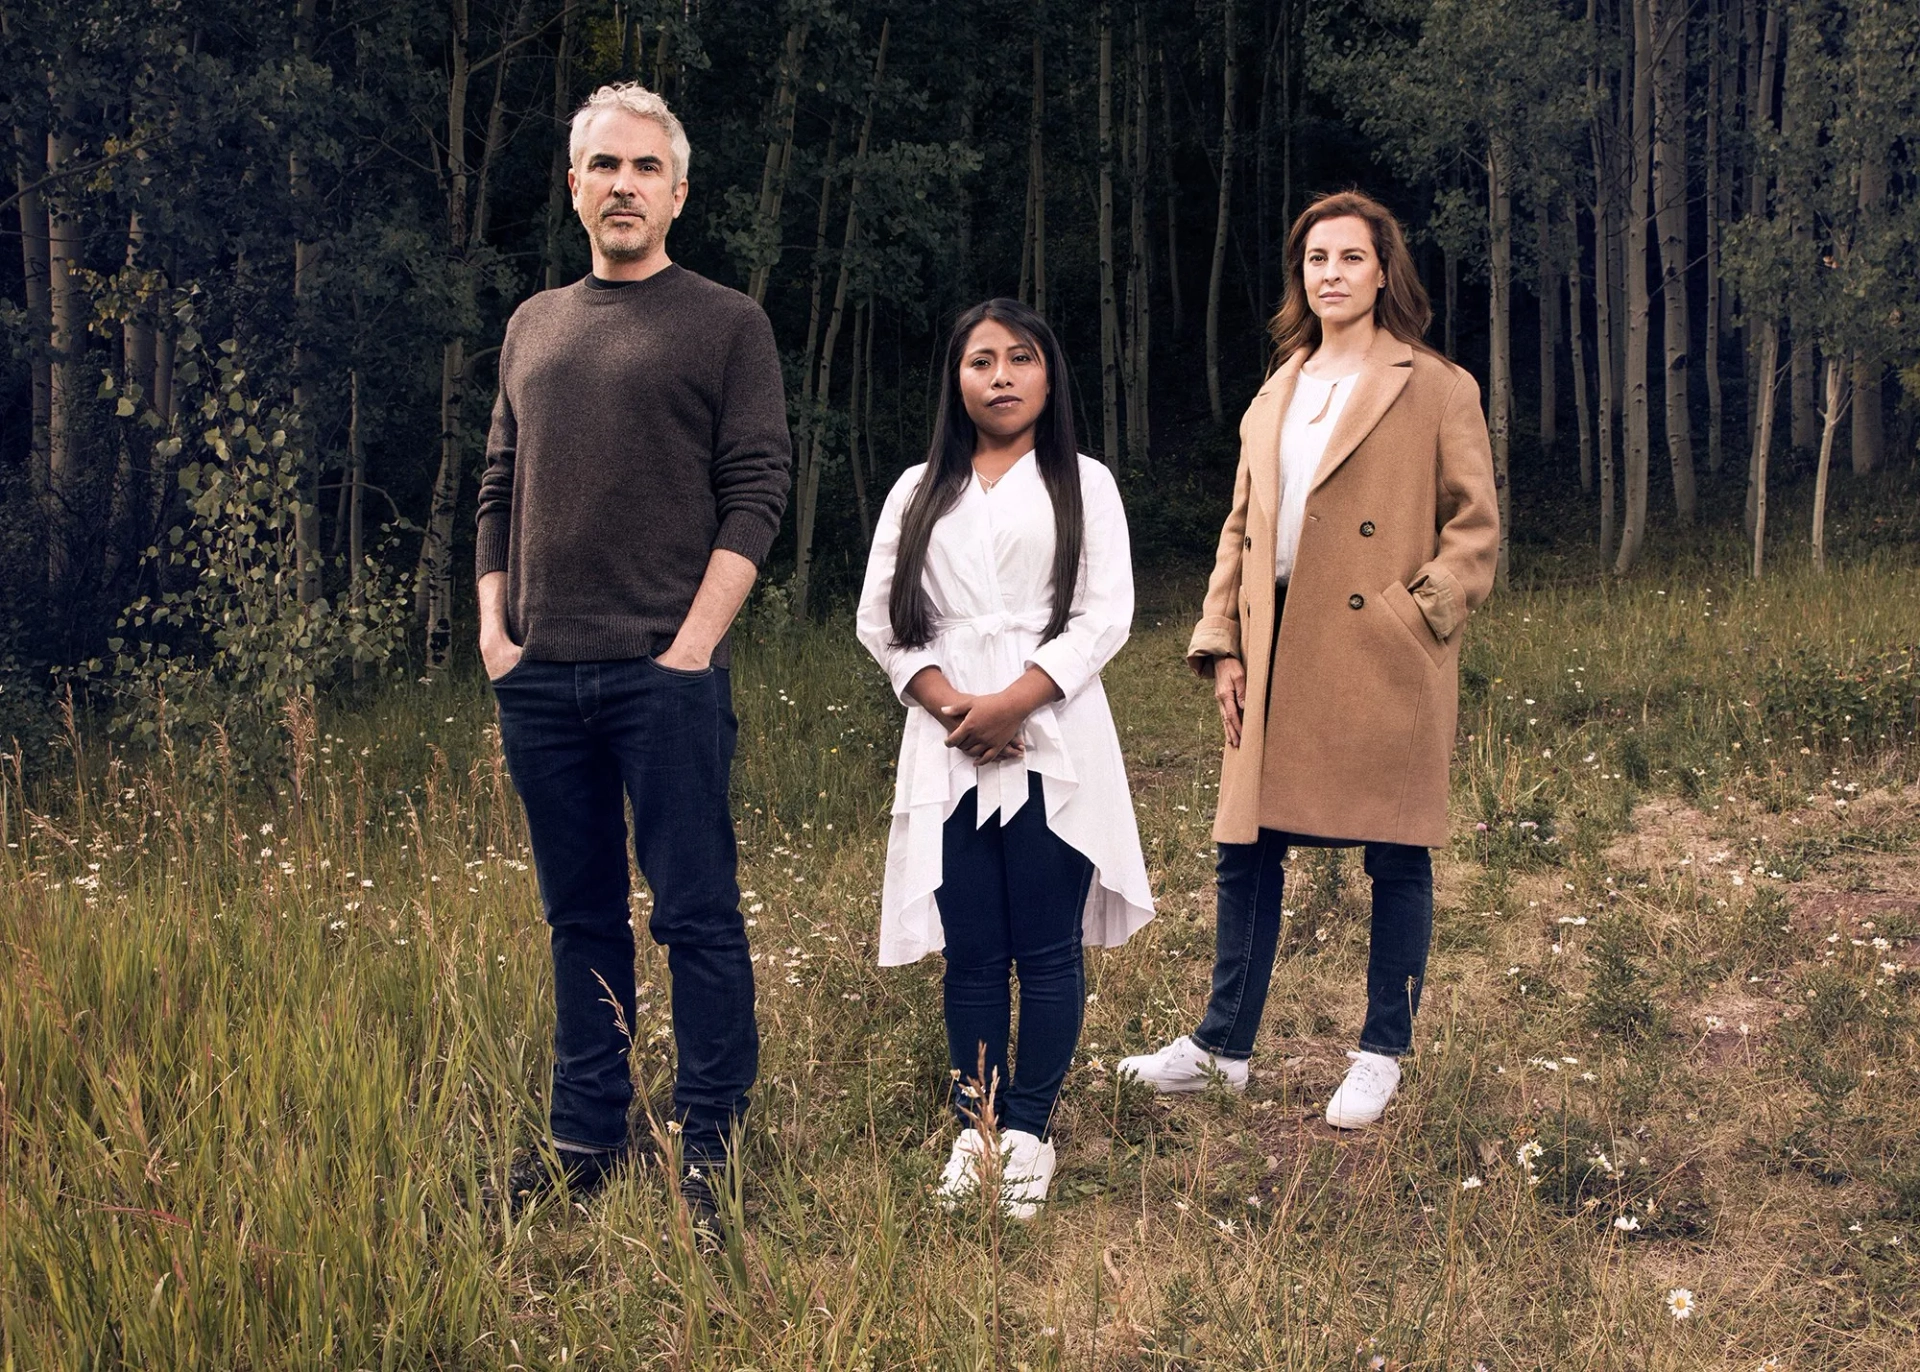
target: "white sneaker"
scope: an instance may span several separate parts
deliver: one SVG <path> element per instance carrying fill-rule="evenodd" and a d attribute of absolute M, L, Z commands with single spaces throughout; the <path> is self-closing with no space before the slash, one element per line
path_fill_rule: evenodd
<path fill-rule="evenodd" d="M 1122 1058 L 1115 1067 L 1120 1076 L 1130 1076 L 1152 1087 L 1159 1093 L 1198 1092 L 1217 1081 L 1233 1091 L 1245 1091 L 1248 1078 L 1248 1061 L 1218 1057 L 1197 1045 L 1189 1036 L 1181 1036 L 1155 1053 Z"/>
<path fill-rule="evenodd" d="M 1396 1058 L 1368 1051 L 1351 1051 L 1346 1054 L 1353 1061 L 1344 1079 L 1327 1104 L 1325 1118 L 1330 1125 L 1343 1129 L 1359 1129 L 1372 1125 L 1381 1118 L 1399 1083 L 1401 1072 Z"/>
<path fill-rule="evenodd" d="M 942 1208 L 953 1210 L 976 1193 L 979 1181 L 978 1168 L 985 1151 L 982 1137 L 977 1129 L 967 1128 L 957 1137 L 935 1194 Z"/>
<path fill-rule="evenodd" d="M 1006 1130 L 1003 1135 L 1001 1207 L 1009 1217 L 1020 1220 L 1032 1219 L 1046 1200 L 1056 1164 L 1056 1150 L 1053 1144 L 1023 1130 Z"/>

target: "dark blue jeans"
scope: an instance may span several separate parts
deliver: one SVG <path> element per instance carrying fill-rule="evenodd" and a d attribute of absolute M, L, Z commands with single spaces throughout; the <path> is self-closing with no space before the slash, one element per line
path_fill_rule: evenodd
<path fill-rule="evenodd" d="M 1217 952 L 1210 1000 L 1201 1026 L 1191 1035 L 1197 1045 L 1223 1058 L 1244 1059 L 1251 1055 L 1266 999 L 1281 926 L 1285 855 L 1289 846 L 1353 846 L 1261 828 L 1254 844 L 1218 844 L 1217 873 Z M 1390 843 L 1364 844 L 1364 868 L 1372 883 L 1372 912 L 1368 977 L 1368 1006 L 1359 1044 L 1362 1050 L 1398 1057 L 1410 1051 L 1413 1016 L 1417 1010 L 1431 939 L 1433 901 L 1430 853 L 1426 848 Z"/>
<path fill-rule="evenodd" d="M 735 835 L 728 803 L 729 772 L 737 734 L 727 670 L 681 673 L 644 660 L 568 663 L 524 660 L 495 684 L 504 754 L 526 811 L 554 965 L 556 1016 L 550 1123 L 555 1141 L 599 1150 L 625 1147 L 633 1090 L 628 1061 L 635 1016 L 635 939 L 629 906 L 626 805 L 632 805 L 634 855 L 655 897 L 648 932 L 667 949 L 677 1066 L 673 1105 L 686 1157 L 718 1163 L 757 1073 L 759 1047 L 749 946 L 739 905 Z"/>
<path fill-rule="evenodd" d="M 936 895 L 945 935 L 944 1007 L 951 1065 L 962 1084 L 979 1081 L 983 1045 L 989 1085 L 997 1074 L 995 1110 L 998 1127 L 1046 1136 L 1053 1107 L 1077 1045 L 1084 1007 L 1082 917 L 1093 874 L 1092 863 L 1048 829 L 1040 775 L 1029 773 L 1029 799 L 1009 824 L 1002 826 L 998 813 L 977 827 L 977 790 L 967 792 L 943 829 L 943 882 Z M 1020 989 L 1018 1069 L 1009 1074 L 1008 1045 L 1011 1017 L 1010 973 L 1017 967 Z M 972 1123 L 962 1105 L 970 1105 L 956 1084 L 954 1103 L 962 1125 Z"/>

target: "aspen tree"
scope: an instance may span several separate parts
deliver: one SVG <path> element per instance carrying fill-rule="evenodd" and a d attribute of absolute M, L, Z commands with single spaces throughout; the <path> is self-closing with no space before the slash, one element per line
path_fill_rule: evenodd
<path fill-rule="evenodd" d="M 1045 83 L 1044 34 L 1045 6 L 1041 5 L 1034 10 L 1034 29 L 1031 42 L 1031 80 L 1028 129 L 1028 174 L 1018 297 L 1044 316 L 1046 312 L 1046 186 L 1044 152 Z"/>
<path fill-rule="evenodd" d="M 1225 422 L 1219 370 L 1219 313 L 1230 222 L 1235 146 L 1235 113 L 1238 72 L 1236 21 L 1236 0 L 1223 0 L 1223 87 L 1219 178 L 1214 241 L 1209 278 L 1205 330 L 1206 373 L 1211 417 L 1216 426 Z"/>
<path fill-rule="evenodd" d="M 1097 242 L 1100 302 L 1101 378 L 1103 451 L 1109 461 L 1121 461 L 1119 422 L 1120 327 L 1114 276 L 1113 188 L 1114 143 L 1112 109 L 1112 18 L 1110 2 L 1101 4 L 1098 15 L 1097 70 L 1098 182 Z"/>
<path fill-rule="evenodd" d="M 1568 315 L 1568 333 L 1571 355 L 1578 440 L 1579 471 L 1582 493 L 1591 494 L 1594 488 L 1593 415 L 1588 383 L 1578 213 L 1574 200 L 1570 196 L 1565 202 L 1568 233 L 1568 252 L 1566 264 Z"/>
<path fill-rule="evenodd" d="M 1689 405 L 1690 329 L 1686 274 L 1689 255 L 1687 223 L 1686 115 L 1687 24 L 1685 6 L 1678 0 L 1648 0 L 1648 28 L 1652 45 L 1654 123 L 1652 165 L 1664 325 L 1665 368 L 1663 386 L 1666 440 L 1675 496 L 1676 515 L 1682 526 L 1692 525 L 1697 514 L 1697 500 Z"/>
<path fill-rule="evenodd" d="M 55 185 L 48 196 L 49 388 L 47 511 L 48 587 L 57 599 L 72 589 L 71 544 L 86 467 L 78 433 L 77 412 L 85 391 L 82 356 L 86 345 L 86 310 L 77 274 L 83 269 L 80 229 L 71 207 L 72 188 Z M 72 131 L 75 112 L 71 99 L 60 102 L 47 141 L 46 163 L 49 179 L 61 173 L 76 154 L 76 140 Z"/>
<path fill-rule="evenodd" d="M 796 518 L 797 548 L 791 607 L 796 620 L 808 615 L 820 484 L 825 460 L 825 410 L 830 403 L 834 358 L 846 308 L 852 265 L 859 240 L 862 173 L 867 159 L 885 65 L 891 29 L 891 19 L 883 19 L 861 131 L 856 146 L 848 190 L 840 259 L 831 311 L 819 356 L 817 384 L 809 387 L 812 416 L 803 438 Z M 823 217 L 820 246 L 824 248 L 824 215 L 826 195 L 822 194 Z M 817 301 L 820 278 L 816 267 L 814 290 Z"/>
<path fill-rule="evenodd" d="M 1706 463 L 1708 473 L 1718 473 L 1723 462 L 1724 414 L 1722 340 L 1725 327 L 1725 299 L 1721 278 L 1721 227 L 1731 217 L 1730 182 L 1725 173 L 1722 143 L 1728 93 L 1724 70 L 1727 61 L 1726 36 L 1722 22 L 1722 0 L 1707 0 L 1708 38 L 1707 70 L 1708 84 L 1705 119 L 1705 230 L 1706 326 L 1704 332 L 1704 367 L 1709 409 Z"/>
<path fill-rule="evenodd" d="M 1558 258 L 1553 244 L 1552 195 L 1544 192 L 1537 197 L 1536 216 L 1537 305 L 1538 323 L 1538 431 L 1542 451 L 1550 451 L 1557 441 L 1557 347 L 1560 329 L 1560 284 L 1558 278 Z"/>
<path fill-rule="evenodd" d="M 309 605 L 321 597 L 321 584 L 315 460 L 311 438 L 314 429 L 309 412 L 313 397 L 304 338 L 320 247 L 298 231 L 293 247 L 292 293 L 296 335 L 292 352 L 293 407 L 310 439 L 303 446 L 304 461 L 294 502 L 294 533 L 297 598 L 302 605 Z M 288 184 L 297 224 L 304 226 L 314 193 L 298 141 L 289 153 Z M 296 66 L 311 60 L 313 29 L 317 12 L 317 0 L 296 0 L 292 49 Z"/>
<path fill-rule="evenodd" d="M 1757 580 L 1763 576 L 1767 510 L 1767 480 L 1775 417 L 1779 341 L 1777 317 L 1769 316 L 1760 324 L 1757 341 L 1757 395 L 1756 418 L 1753 427 L 1753 447 L 1749 465 L 1752 518 L 1752 577 Z"/>
<path fill-rule="evenodd" d="M 1845 408 L 1846 369 L 1840 356 L 1828 356 L 1824 366 L 1824 405 L 1822 411 L 1822 426 L 1816 468 L 1816 481 L 1813 505 L 1811 541 L 1813 567 L 1822 576 L 1826 571 L 1825 548 L 1825 522 L 1831 462 L 1836 432 Z"/>
<path fill-rule="evenodd" d="M 18 122 L 12 128 L 15 157 L 16 210 L 19 225 L 25 317 L 29 341 L 29 487 L 44 501 L 48 490 L 49 437 L 51 374 L 49 353 L 50 317 L 49 227 L 46 203 L 36 186 L 44 172 L 44 140 Z M 7 36 L 4 24 L 0 22 L 0 36 Z"/>
<path fill-rule="evenodd" d="M 1627 297 L 1625 402 L 1626 409 L 1624 518 L 1614 572 L 1624 574 L 1632 568 L 1644 543 L 1647 516 L 1650 443 L 1649 342 L 1651 309 L 1647 278 L 1651 207 L 1649 195 L 1652 147 L 1652 52 L 1651 0 L 1631 0 L 1633 40 L 1629 131 L 1631 175 L 1626 229 L 1625 282 Z"/>
<path fill-rule="evenodd" d="M 1144 3 L 1135 0 L 1133 18 L 1133 158 L 1130 203 L 1130 255 L 1128 279 L 1128 362 L 1127 389 L 1128 461 L 1137 468 L 1148 465 L 1150 443 L 1149 369 L 1150 355 L 1150 286 L 1147 217 L 1149 174 L 1148 88 L 1149 70 Z"/>
<path fill-rule="evenodd" d="M 809 16 L 797 17 L 787 30 L 772 97 L 768 141 L 754 217 L 754 244 L 747 293 L 757 304 L 764 304 L 772 270 L 780 255 L 780 217 L 784 191 L 794 152 L 799 73 L 810 26 Z"/>

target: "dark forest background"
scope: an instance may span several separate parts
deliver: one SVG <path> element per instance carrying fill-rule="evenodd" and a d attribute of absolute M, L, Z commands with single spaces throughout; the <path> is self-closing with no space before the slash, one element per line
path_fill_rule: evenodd
<path fill-rule="evenodd" d="M 518 301 L 586 271 L 586 243 L 564 195 L 566 117 L 597 84 L 638 78 L 671 100 L 693 141 L 689 204 L 669 243 L 677 261 L 762 299 L 781 343 L 796 450 L 795 494 L 757 612 L 817 618 L 845 600 L 863 565 L 869 518 L 897 471 L 922 457 L 935 349 L 952 314 L 988 294 L 1021 295 L 1053 319 L 1073 359 L 1083 442 L 1121 474 L 1142 565 L 1203 573 L 1231 481 L 1237 416 L 1269 362 L 1263 327 L 1281 292 L 1285 225 L 1313 194 L 1356 185 L 1383 197 L 1407 222 L 1436 313 L 1432 338 L 1481 378 L 1511 513 L 1504 576 L 1591 578 L 1631 572 L 1654 551 L 1717 556 L 1729 575 L 1762 574 L 1768 561 L 1915 538 L 1915 431 L 1920 389 L 1920 7 L 1872 0 L 1114 0 L 1110 3 L 637 0 L 343 0 L 9 3 L 0 6 L 0 101 L 8 143 L 0 199 L 0 733 L 31 733 L 67 686 L 98 690 L 131 729 L 227 721 L 235 698 L 273 703 L 397 667 L 433 671 L 469 650 L 471 513 L 501 330 Z"/>

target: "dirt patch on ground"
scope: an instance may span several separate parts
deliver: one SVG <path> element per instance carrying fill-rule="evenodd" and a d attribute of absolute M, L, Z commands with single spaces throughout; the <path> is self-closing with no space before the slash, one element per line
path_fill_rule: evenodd
<path fill-rule="evenodd" d="M 1661 871 L 1689 858 L 1699 862 L 1725 845 L 1715 837 L 1716 822 L 1681 799 L 1662 796 L 1639 804 L 1633 811 L 1630 829 L 1607 847 L 1603 855 L 1609 866 L 1632 870 Z"/>

